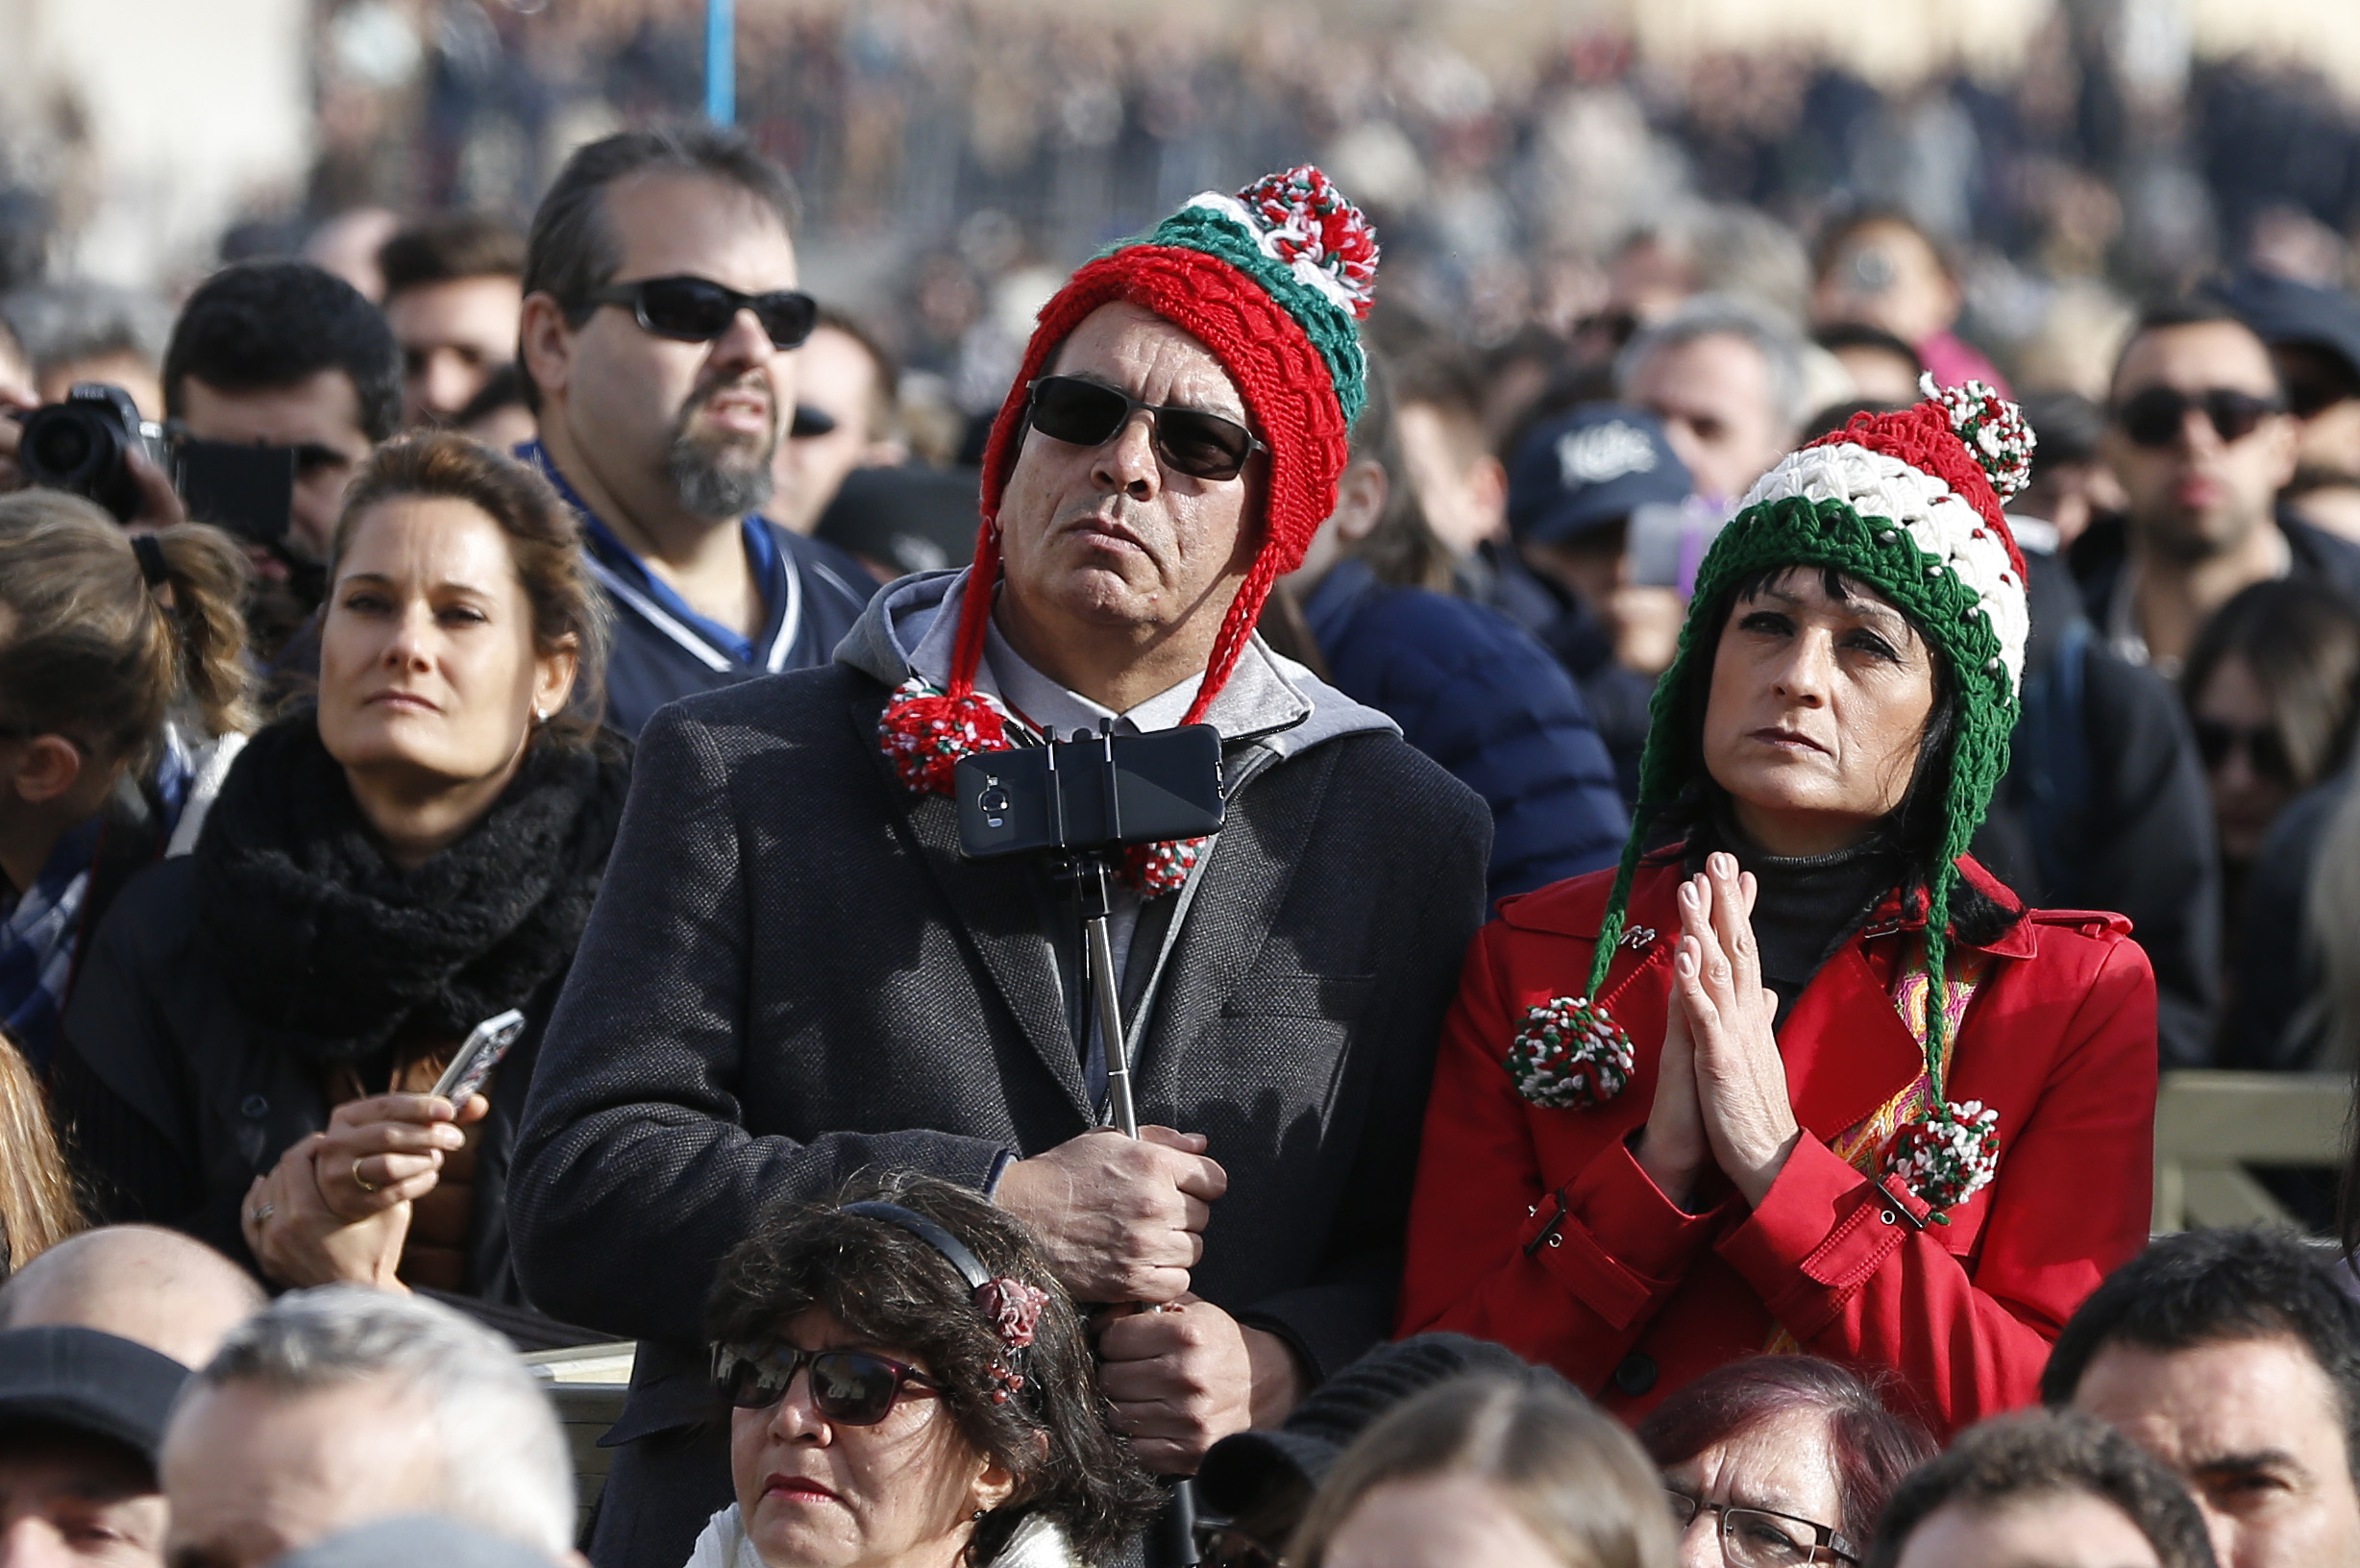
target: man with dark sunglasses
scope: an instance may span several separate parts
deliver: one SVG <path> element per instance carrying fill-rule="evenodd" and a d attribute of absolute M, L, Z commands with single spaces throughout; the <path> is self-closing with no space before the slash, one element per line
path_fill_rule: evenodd
<path fill-rule="evenodd" d="M 2173 677 L 2213 612 L 2247 585 L 2297 574 L 2317 577 L 2360 598 L 2360 548 L 2273 511 L 2277 494 L 2294 475 L 2299 433 L 2268 347 L 2224 304 L 2200 300 L 2161 305 L 2144 314 L 2116 363 L 2102 451 L 2128 499 L 2120 558 L 2079 551 L 2090 617 L 2117 652 Z"/>
<path fill-rule="evenodd" d="M 761 515 L 772 495 L 772 460 L 795 409 L 795 352 L 812 331 L 817 306 L 797 286 L 794 193 L 785 172 L 740 135 L 704 127 L 622 133 L 576 151 L 544 199 L 529 238 L 519 355 L 541 438 L 525 448 L 581 514 L 594 573 L 612 599 L 616 627 L 606 680 L 608 721 L 634 735 L 658 706 L 684 696 L 825 661 L 866 602 L 871 579 L 854 559 Z"/>
<path fill-rule="evenodd" d="M 975 565 L 905 577 L 880 594 L 828 668 L 689 698 L 661 713 L 641 737 L 626 823 L 549 1033 L 508 1191 L 519 1276 L 541 1307 L 643 1341 L 590 1556 L 600 1568 L 676 1568 L 728 1487 L 699 1311 L 719 1259 L 770 1204 L 825 1196 L 859 1169 L 913 1168 L 985 1193 L 1030 1227 L 1063 1286 L 1096 1312 L 1095 1345 L 1112 1419 L 1148 1469 L 1186 1476 L 1219 1437 L 1282 1419 L 1301 1394 L 1389 1332 L 1415 1147 L 1442 1018 L 1482 906 L 1490 822 L 1480 798 L 1405 743 L 1392 723 L 1273 651 L 1255 632 L 1268 594 L 1333 510 L 1366 378 L 1358 331 L 1376 257 L 1364 221 L 1314 168 L 1195 198 L 1150 237 L 1090 261 L 1045 307 L 986 446 Z M 1203 723 L 1219 740 L 1226 820 L 1212 838 L 1140 847 L 1110 899 L 1118 1021 L 1099 1017 L 1075 891 L 1037 856 L 966 860 L 951 795 L 957 759 L 1107 728 L 1123 738 Z M 1114 1022 L 1128 1044 L 1140 1137 L 1116 1134 Z"/>

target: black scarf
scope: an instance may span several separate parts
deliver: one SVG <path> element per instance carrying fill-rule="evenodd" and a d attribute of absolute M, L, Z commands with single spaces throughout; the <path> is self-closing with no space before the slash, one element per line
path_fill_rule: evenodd
<path fill-rule="evenodd" d="M 362 1061 L 392 1047 L 460 1039 L 480 1020 L 526 1001 L 569 962 L 587 919 L 620 818 L 628 777 L 628 747 L 603 736 L 595 746 L 535 745 L 495 804 L 461 838 L 412 871 L 389 863 L 307 707 L 257 734 L 234 764 L 211 811 L 195 854 L 202 948 L 223 975 L 240 1008 L 278 1043 L 325 1064 Z"/>

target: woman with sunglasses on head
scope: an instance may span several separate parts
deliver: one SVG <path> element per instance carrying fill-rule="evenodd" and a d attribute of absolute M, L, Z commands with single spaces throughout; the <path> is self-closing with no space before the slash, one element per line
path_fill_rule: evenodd
<path fill-rule="evenodd" d="M 2030 910 L 1964 852 L 2004 769 L 2028 625 L 2023 570 L 2000 504 L 2022 482 L 2029 443 L 2012 405 L 1973 385 L 1942 391 L 1902 414 L 1867 415 L 1783 460 L 1758 483 L 1702 563 L 1678 657 L 1659 687 L 1633 834 L 1619 868 L 1511 901 L 1477 938 L 1440 1049 L 1412 1213 L 1400 1328 L 1455 1330 L 1500 1340 L 1634 1417 L 1717 1366 L 1766 1349 L 1795 1349 L 1896 1373 L 1901 1398 L 1944 1431 L 2031 1399 L 2053 1335 L 2082 1297 L 2146 1240 L 2157 1042 L 2152 972 L 2119 916 Z"/>
<path fill-rule="evenodd" d="M 1670 1397 L 1636 1425 L 1635 1435 L 1661 1471 L 1680 1539 L 1683 1568 L 1792 1568 L 1805 1563 L 1859 1564 L 1873 1543 L 1877 1518 L 1896 1486 L 1938 1449 L 1922 1425 L 1889 1410 L 1872 1387 L 1853 1371 L 1818 1357 L 1759 1356 L 1714 1370 Z"/>
<path fill-rule="evenodd" d="M 713 1516 L 690 1559 L 690 1568 L 1055 1568 L 1117 1560 L 1161 1498 L 1112 1427 L 1079 1316 L 1021 1225 L 987 1199 L 948 1183 L 905 1173 L 856 1186 L 835 1203 L 781 1206 L 725 1262 L 707 1311 L 716 1378 L 731 1409 L 729 1457 L 736 1503 Z"/>
<path fill-rule="evenodd" d="M 343 1282 L 425 1286 L 517 1305 L 504 1204 L 506 1164 L 540 1038 L 599 887 L 627 785 L 628 748 L 596 723 L 604 625 L 572 517 L 532 471 L 453 431 L 414 434 L 378 449 L 350 489 L 331 548 L 317 697 L 258 732 L 231 770 L 193 855 L 142 872 L 100 929 L 58 1064 L 59 1103 L 109 1221 L 143 1220 L 188 1231 L 283 1287 Z M 431 1093 L 468 1039 L 512 1012 L 509 1051 L 476 1093 Z"/>

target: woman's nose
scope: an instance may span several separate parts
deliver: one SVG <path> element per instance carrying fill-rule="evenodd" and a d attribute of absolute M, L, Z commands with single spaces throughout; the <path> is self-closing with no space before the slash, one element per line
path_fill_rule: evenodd
<path fill-rule="evenodd" d="M 824 1442 L 829 1424 L 812 1402 L 811 1374 L 808 1368 L 799 1369 L 782 1397 L 773 1409 L 770 1425 L 771 1433 L 782 1441 Z"/>
<path fill-rule="evenodd" d="M 1775 672 L 1775 685 L 1782 696 L 1807 706 L 1817 706 L 1825 699 L 1829 685 L 1829 674 L 1832 661 L 1832 649 L 1829 639 L 1821 632 L 1807 630 L 1792 641 L 1788 648 L 1783 664 Z"/>
<path fill-rule="evenodd" d="M 398 620 L 385 645 L 384 661 L 392 668 L 423 670 L 431 666 L 429 645 L 431 620 L 423 615 L 404 615 Z"/>

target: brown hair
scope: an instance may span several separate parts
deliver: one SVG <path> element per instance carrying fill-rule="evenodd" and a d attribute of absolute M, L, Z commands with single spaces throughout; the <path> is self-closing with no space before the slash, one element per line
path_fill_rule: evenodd
<path fill-rule="evenodd" d="M 1835 1482 L 1841 1517 L 1830 1524 L 1862 1547 L 1873 1539 L 1878 1518 L 1894 1490 L 1908 1474 L 1939 1452 L 1931 1436 L 1918 1421 L 1892 1412 L 1863 1377 L 1834 1362 L 1806 1355 L 1762 1355 L 1723 1365 L 1675 1392 L 1635 1426 L 1635 1436 L 1659 1467 L 1667 1470 L 1787 1411 L 1810 1411 L 1825 1418 L 1825 1438 L 1814 1447 Z"/>
<path fill-rule="evenodd" d="M 27 1062 L 5 1034 L 0 1034 L 0 1278 L 15 1271 L 38 1254 L 85 1228 L 49 1116 L 40 1084 Z"/>
<path fill-rule="evenodd" d="M 1336 1536 L 1370 1492 L 1387 1483 L 1463 1476 L 1487 1482 L 1529 1530 L 1571 1568 L 1673 1568 L 1677 1548 L 1659 1477 L 1629 1433 L 1551 1373 L 1534 1372 L 1519 1380 L 1485 1373 L 1450 1380 L 1405 1402 L 1371 1425 L 1340 1458 L 1315 1497 L 1285 1558 L 1291 1568 L 1321 1568 Z"/>
<path fill-rule="evenodd" d="M 249 576 L 245 558 L 228 536 L 210 527 L 186 524 L 150 535 L 162 580 L 151 587 L 139 545 L 94 503 L 64 493 L 37 489 L 0 498 L 0 724 L 28 732 L 69 735 L 106 764 L 140 756 L 160 739 L 167 714 L 184 697 L 194 703 L 206 729 L 215 735 L 250 727 L 241 600 Z"/>
<path fill-rule="evenodd" d="M 541 656 L 572 649 L 578 666 L 571 697 L 534 737 L 579 743 L 594 735 L 602 717 L 604 666 L 609 635 L 609 612 L 603 593 L 592 578 L 581 545 L 578 520 L 541 474 L 503 453 L 455 431 L 439 429 L 406 434 L 377 448 L 349 489 L 331 547 L 328 571 L 332 584 L 365 512 L 387 501 L 407 497 L 455 499 L 473 504 L 501 528 L 531 610 L 534 646 Z"/>
<path fill-rule="evenodd" d="M 384 302 L 408 289 L 479 278 L 503 276 L 522 280 L 525 257 L 525 237 L 517 227 L 501 216 L 478 211 L 438 214 L 394 233 L 380 249 L 377 261 L 384 281 Z"/>

